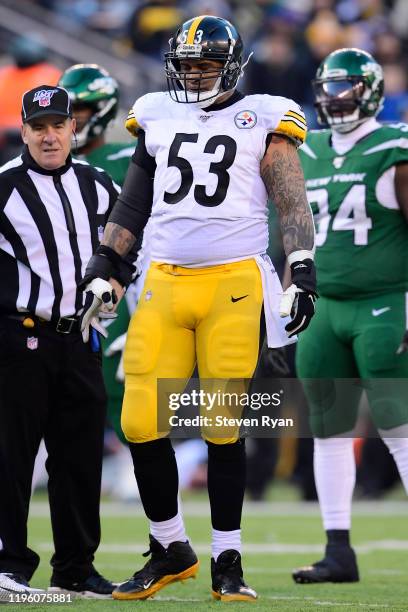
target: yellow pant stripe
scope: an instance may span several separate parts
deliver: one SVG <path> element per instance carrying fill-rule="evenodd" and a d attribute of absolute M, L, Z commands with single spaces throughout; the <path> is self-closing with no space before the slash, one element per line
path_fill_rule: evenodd
<path fill-rule="evenodd" d="M 189 29 L 186 43 L 189 44 L 193 44 L 197 29 L 204 16 L 197 16 L 193 21 Z"/>

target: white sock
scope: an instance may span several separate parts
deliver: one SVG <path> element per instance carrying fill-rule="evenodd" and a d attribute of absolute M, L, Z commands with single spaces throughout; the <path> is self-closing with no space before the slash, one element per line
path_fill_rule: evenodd
<path fill-rule="evenodd" d="M 388 430 L 378 430 L 385 443 L 388 447 L 390 452 L 393 456 L 395 461 L 403 484 L 406 492 L 408 494 L 408 425 L 402 425 L 402 426 Z"/>
<path fill-rule="evenodd" d="M 217 561 L 219 555 L 226 550 L 232 549 L 237 551 L 241 554 L 241 529 L 234 530 L 230 531 L 220 531 L 213 528 L 212 531 L 212 558 Z"/>
<path fill-rule="evenodd" d="M 321 513 L 325 530 L 334 529 L 349 530 L 351 525 L 351 505 L 356 473 L 355 461 L 353 447 L 353 438 L 337 438 L 314 439 L 314 472 Z"/>
<path fill-rule="evenodd" d="M 154 521 L 150 521 L 150 533 L 166 550 L 170 544 L 177 541 L 186 542 L 188 539 L 185 530 L 183 519 L 179 511 L 176 516 L 165 521 L 156 522 Z"/>

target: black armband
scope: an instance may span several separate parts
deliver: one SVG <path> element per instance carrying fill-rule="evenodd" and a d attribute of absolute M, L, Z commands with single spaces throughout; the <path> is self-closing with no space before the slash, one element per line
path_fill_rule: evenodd
<path fill-rule="evenodd" d="M 120 254 L 110 247 L 106 245 L 100 244 L 96 250 L 95 254 L 101 255 L 107 258 L 115 268 L 119 268 L 123 260 Z"/>
<path fill-rule="evenodd" d="M 131 281 L 134 270 L 134 266 L 124 260 L 118 253 L 108 246 L 100 244 L 95 253 L 91 258 L 87 265 L 84 278 L 81 281 L 78 288 L 83 290 L 89 282 L 96 278 L 101 278 L 108 281 L 111 277 L 118 281 L 123 286 L 127 286 Z"/>
<path fill-rule="evenodd" d="M 301 289 L 317 296 L 316 285 L 316 271 L 314 263 L 312 259 L 306 259 L 293 262 L 290 266 L 292 283 Z"/>
<path fill-rule="evenodd" d="M 112 248 L 106 245 L 101 245 L 96 249 L 96 254 L 101 256 L 107 258 L 112 265 L 111 273 L 111 277 L 118 281 L 118 282 L 122 287 L 126 287 L 130 284 L 135 267 L 123 258 Z"/>
<path fill-rule="evenodd" d="M 113 270 L 111 276 L 123 287 L 128 287 L 132 280 L 134 274 L 137 268 L 131 263 L 123 259 L 118 268 Z"/>
<path fill-rule="evenodd" d="M 80 282 L 78 286 L 79 290 L 84 290 L 89 283 L 96 278 L 101 278 L 108 281 L 112 277 L 112 273 L 114 269 L 114 266 L 110 259 L 104 255 L 96 253 L 90 259 L 86 268 L 84 277 Z"/>

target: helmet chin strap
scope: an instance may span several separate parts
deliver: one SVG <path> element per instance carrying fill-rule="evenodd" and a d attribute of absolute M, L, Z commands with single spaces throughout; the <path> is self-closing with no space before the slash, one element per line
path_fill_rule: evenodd
<path fill-rule="evenodd" d="M 218 97 L 219 97 L 225 93 L 224 91 L 220 91 L 221 77 L 219 77 L 211 90 L 201 91 L 200 92 L 186 91 L 186 95 L 189 102 L 190 103 L 198 108 L 204 108 L 211 105 L 215 103 Z M 203 99 L 198 100 L 199 93 L 201 95 L 207 96 Z"/>
<path fill-rule="evenodd" d="M 340 133 L 348 133 L 354 130 L 358 127 L 363 123 L 369 119 L 369 117 L 365 117 L 357 120 L 339 124 L 331 124 L 331 129 Z"/>
<path fill-rule="evenodd" d="M 242 64 L 240 73 L 239 78 L 241 78 L 244 74 L 244 70 L 245 68 L 248 64 L 250 60 L 251 59 L 254 52 L 252 51 L 251 51 L 248 56 L 245 62 Z"/>
<path fill-rule="evenodd" d="M 198 94 L 194 92 L 186 92 L 187 99 L 191 105 L 200 108 L 204 108 L 211 105 L 215 103 L 216 99 L 220 96 L 217 96 L 217 89 L 211 90 L 204 93 L 212 94 L 203 100 L 197 100 Z"/>
<path fill-rule="evenodd" d="M 80 132 L 77 131 L 72 139 L 71 144 L 71 148 L 72 150 L 76 150 L 80 149 L 86 145 L 87 143 L 88 138 L 88 134 L 90 127 L 89 123 L 86 123 Z"/>
<path fill-rule="evenodd" d="M 331 125 L 331 128 L 335 131 L 343 134 L 351 132 L 361 125 L 363 123 L 368 119 L 368 117 L 359 120 L 355 122 L 352 122 L 343 124 Z"/>
<path fill-rule="evenodd" d="M 348 133 L 352 131 L 369 118 L 367 117 L 359 118 L 359 108 L 357 107 L 354 112 L 344 116 L 338 117 L 334 117 L 330 115 L 325 110 L 326 119 L 332 130 L 341 133 Z"/>
<path fill-rule="evenodd" d="M 80 132 L 76 132 L 76 142 L 72 141 L 72 145 L 71 148 L 81 149 L 83 147 L 88 143 L 90 129 L 94 126 L 97 121 L 105 116 L 112 108 L 116 102 L 114 99 L 112 99 L 107 101 L 105 105 L 96 113 L 93 114 L 86 124 L 85 124 Z M 96 127 L 93 134 L 92 139 L 93 139 L 97 136 L 104 131 L 103 128 L 100 128 L 99 134 Z"/>

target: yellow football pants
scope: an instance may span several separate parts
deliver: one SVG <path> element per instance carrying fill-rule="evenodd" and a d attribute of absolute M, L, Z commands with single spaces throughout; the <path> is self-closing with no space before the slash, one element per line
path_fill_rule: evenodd
<path fill-rule="evenodd" d="M 263 301 L 261 275 L 254 259 L 203 268 L 186 268 L 174 265 L 153 262 L 148 272 L 138 306 L 130 322 L 124 358 L 125 376 L 125 392 L 122 411 L 122 429 L 128 441 L 137 443 L 151 441 L 168 434 L 162 428 L 158 431 L 158 406 L 157 379 L 180 379 L 180 392 L 184 390 L 185 381 L 189 379 L 197 362 L 200 379 L 219 379 L 212 382 L 206 382 L 206 392 L 211 387 L 218 390 L 238 393 L 246 391 L 245 381 L 240 379 L 250 379 L 255 371 L 258 358 L 261 310 Z M 204 438 L 218 444 L 233 443 L 239 435 L 238 429 L 229 427 L 225 431 L 201 430 Z"/>

